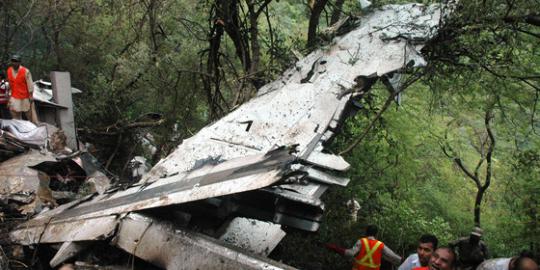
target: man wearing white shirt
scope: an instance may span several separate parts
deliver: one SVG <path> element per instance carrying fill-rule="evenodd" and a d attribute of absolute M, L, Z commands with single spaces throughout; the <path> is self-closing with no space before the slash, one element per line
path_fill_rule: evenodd
<path fill-rule="evenodd" d="M 435 236 L 428 234 L 420 236 L 419 243 L 417 249 L 417 253 L 412 254 L 399 266 L 398 270 L 411 270 L 417 267 L 423 267 L 427 266 L 430 260 L 432 254 L 437 248 L 438 240 Z"/>

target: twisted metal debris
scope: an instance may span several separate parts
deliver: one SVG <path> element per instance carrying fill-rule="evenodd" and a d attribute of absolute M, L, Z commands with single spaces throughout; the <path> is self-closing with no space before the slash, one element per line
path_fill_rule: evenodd
<path fill-rule="evenodd" d="M 307 55 L 275 81 L 261 88 L 257 96 L 218 121 L 204 128 L 191 138 L 187 139 L 170 155 L 158 163 L 139 183 L 124 190 L 114 190 L 65 205 L 41 214 L 11 233 L 13 241 L 25 244 L 68 242 L 103 239 L 108 241 L 119 235 L 126 238 L 125 231 L 118 232 L 116 228 L 133 222 L 129 213 L 168 206 L 171 213 L 181 213 L 185 224 L 196 223 L 199 212 L 214 217 L 216 224 L 228 229 L 244 222 L 227 223 L 235 217 L 243 217 L 278 225 L 267 247 L 274 248 L 284 235 L 278 232 L 280 224 L 314 232 L 319 228 L 325 205 L 319 198 L 332 185 L 346 186 L 350 179 L 334 176 L 335 172 L 346 171 L 350 166 L 342 157 L 326 152 L 324 145 L 333 138 L 346 117 L 356 110 L 352 101 L 358 101 L 378 78 L 387 82 L 393 92 L 401 86 L 397 75 L 406 68 L 426 66 L 426 61 L 419 52 L 426 43 L 435 36 L 440 27 L 441 5 L 406 4 L 385 6 L 353 22 L 356 26 L 352 31 L 334 38 L 330 44 Z M 138 252 L 131 253 L 165 267 L 177 264 L 157 258 L 150 259 Z M 189 266 L 197 266 L 201 261 L 184 255 L 177 258 L 188 261 Z M 171 250 L 156 255 L 166 259 L 176 256 L 178 252 Z M 253 221 L 254 229 L 243 228 L 244 233 L 257 233 L 257 222 Z M 244 240 L 242 246 L 248 250 L 265 250 L 260 246 L 249 248 Z M 211 235 L 216 238 L 227 233 L 215 231 Z M 253 269 L 258 267 L 241 263 L 242 268 Z M 191 234 L 188 229 L 180 228 L 183 234 Z M 161 232 L 170 235 L 170 228 Z M 155 222 L 169 218 L 161 216 Z M 216 253 L 208 247 L 209 254 Z M 188 241 L 185 245 L 195 245 Z M 238 257 L 238 252 L 230 255 Z"/>

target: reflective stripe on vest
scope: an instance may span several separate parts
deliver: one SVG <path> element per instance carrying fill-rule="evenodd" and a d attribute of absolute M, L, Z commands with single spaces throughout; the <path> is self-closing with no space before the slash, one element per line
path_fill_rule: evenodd
<path fill-rule="evenodd" d="M 369 246 L 368 240 L 365 238 L 362 239 L 363 246 L 366 250 L 366 252 L 364 256 L 359 260 L 356 260 L 358 264 L 372 268 L 375 268 L 380 267 L 380 264 L 375 264 L 373 258 L 373 256 L 375 252 L 382 243 L 383 242 L 378 241 L 371 249 Z"/>
<path fill-rule="evenodd" d="M 7 71 L 8 75 L 8 80 L 11 90 L 11 96 L 14 98 L 21 99 L 25 99 L 30 97 L 26 80 L 26 75 L 27 69 L 22 66 L 20 66 L 16 76 L 13 75 L 14 71 L 12 67 L 9 67 Z"/>
<path fill-rule="evenodd" d="M 361 247 L 359 252 L 354 261 L 354 265 L 353 269 L 366 270 L 376 270 L 380 269 L 380 265 L 382 256 L 382 249 L 384 248 L 384 244 L 380 241 L 376 240 L 369 240 L 365 238 L 360 239 L 361 243 Z M 370 242 L 372 242 L 373 246 L 370 246 Z"/>

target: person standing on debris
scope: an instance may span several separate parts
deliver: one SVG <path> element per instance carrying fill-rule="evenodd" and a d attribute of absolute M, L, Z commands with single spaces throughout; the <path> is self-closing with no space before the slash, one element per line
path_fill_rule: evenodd
<path fill-rule="evenodd" d="M 381 262 L 383 257 L 395 265 L 399 264 L 402 258 L 395 253 L 382 242 L 376 239 L 378 228 L 374 225 L 369 225 L 366 229 L 366 237 L 359 239 L 352 248 L 346 249 L 339 247 L 334 244 L 326 244 L 326 247 L 338 253 L 339 254 L 354 258 L 353 263 L 353 270 L 380 270 Z"/>
<path fill-rule="evenodd" d="M 438 243 L 438 239 L 433 235 L 429 234 L 425 234 L 420 237 L 417 249 L 417 253 L 412 254 L 399 266 L 398 270 L 410 270 L 414 269 L 418 267 L 423 267 L 428 266 L 431 257 L 433 253 L 437 248 Z"/>
<path fill-rule="evenodd" d="M 11 118 L 9 110 L 7 104 L 8 106 L 9 94 L 9 85 L 7 81 L 6 82 L 4 72 L 0 71 L 0 119 L 9 119 Z"/>
<path fill-rule="evenodd" d="M 22 113 L 24 112 L 28 120 L 37 123 L 37 118 L 33 109 L 32 111 L 33 93 L 33 83 L 30 71 L 25 67 L 21 65 L 21 57 L 15 54 L 11 58 L 11 62 L 10 66 L 7 70 L 7 77 L 11 91 L 11 95 L 8 105 L 14 119 L 22 119 Z"/>
<path fill-rule="evenodd" d="M 481 263 L 476 269 L 479 270 L 538 270 L 539 268 L 538 264 L 539 263 L 535 262 L 533 254 L 527 251 L 523 251 L 519 256 L 510 258 L 500 258 L 487 260 Z"/>
<path fill-rule="evenodd" d="M 480 227 L 474 227 L 469 237 L 464 237 L 457 240 L 451 243 L 450 246 L 456 250 L 459 260 L 460 266 L 463 270 L 470 269 L 474 269 L 485 260 L 489 256 L 487 247 L 481 239 L 483 231 Z"/>

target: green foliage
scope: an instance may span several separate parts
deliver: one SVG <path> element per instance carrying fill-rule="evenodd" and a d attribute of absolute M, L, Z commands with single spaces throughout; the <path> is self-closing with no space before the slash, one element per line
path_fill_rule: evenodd
<path fill-rule="evenodd" d="M 407 201 L 396 201 L 388 196 L 381 196 L 379 200 L 381 204 L 382 211 L 373 217 L 374 223 L 384 229 L 379 234 L 381 239 L 388 239 L 387 244 L 392 247 L 406 247 L 417 242 L 420 235 L 429 233 L 437 236 L 442 245 L 456 239 L 457 235 L 453 234 L 450 224 L 444 217 L 433 215 L 427 217 L 425 209 L 413 206 Z M 414 250 L 415 246 L 410 247 Z"/>

